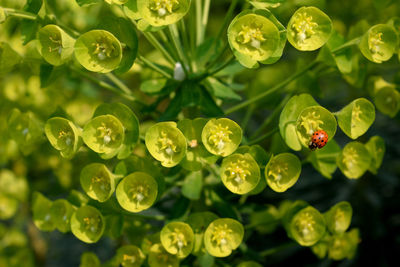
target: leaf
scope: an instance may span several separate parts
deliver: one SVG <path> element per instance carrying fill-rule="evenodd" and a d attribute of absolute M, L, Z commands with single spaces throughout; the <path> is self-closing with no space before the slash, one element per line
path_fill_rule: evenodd
<path fill-rule="evenodd" d="M 332 175 L 335 171 L 337 167 L 336 163 L 336 159 L 340 153 L 341 149 L 335 140 L 331 139 L 325 146 L 323 150 L 319 149 L 311 152 L 307 159 L 317 171 L 321 173 L 325 178 L 331 179 Z"/>
<path fill-rule="evenodd" d="M 176 94 L 172 100 L 170 102 L 167 108 L 160 116 L 158 120 L 159 121 L 166 121 L 175 119 L 181 111 L 182 109 L 182 105 L 183 97 L 182 90 L 178 90 L 177 89 Z"/>
<path fill-rule="evenodd" d="M 200 199 L 203 184 L 202 175 L 201 171 L 191 172 L 185 179 L 182 188 L 182 194 L 186 197 L 192 200 L 196 200 Z"/>
<path fill-rule="evenodd" d="M 5 74 L 11 71 L 14 67 L 16 65 L 21 61 L 21 59 L 20 55 L 11 48 L 9 44 L 2 42 L 0 42 L 0 74 Z"/>
<path fill-rule="evenodd" d="M 41 64 L 40 67 L 40 84 L 41 88 L 43 88 L 47 87 L 52 84 L 61 76 L 65 74 L 66 68 L 62 66 L 60 67 L 56 67 L 52 65 L 48 64 Z"/>
<path fill-rule="evenodd" d="M 145 93 L 148 94 L 156 94 L 160 92 L 165 86 L 167 82 L 167 79 L 150 79 L 152 80 L 147 80 L 141 83 L 140 90 Z"/>
<path fill-rule="evenodd" d="M 214 100 L 211 96 L 209 92 L 205 89 L 203 89 L 202 91 L 201 89 L 200 105 L 201 111 L 202 109 L 203 114 L 209 117 L 215 117 L 222 116 L 224 113 L 220 107 L 216 104 Z"/>
<path fill-rule="evenodd" d="M 22 21 L 21 22 L 21 36 L 23 43 L 23 45 L 25 45 L 36 38 L 36 34 L 39 29 L 39 24 L 35 21 L 32 22 L 31 20 L 24 20 Z"/>
<path fill-rule="evenodd" d="M 209 77 L 206 81 L 206 85 L 211 89 L 213 93 L 216 97 L 224 99 L 228 99 L 241 100 L 241 96 L 237 94 L 228 86 L 219 81 L 219 80 L 212 77 Z"/>
<path fill-rule="evenodd" d="M 77 4 L 80 6 L 86 6 L 95 4 L 100 3 L 101 0 L 76 0 Z"/>
<path fill-rule="evenodd" d="M 38 13 L 42 6 L 43 2 L 43 0 L 27 0 L 27 2 L 24 7 L 23 10 L 31 13 Z"/>

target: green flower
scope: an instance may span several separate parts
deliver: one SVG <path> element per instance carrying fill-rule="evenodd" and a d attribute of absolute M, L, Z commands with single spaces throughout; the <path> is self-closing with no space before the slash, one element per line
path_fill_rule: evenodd
<path fill-rule="evenodd" d="M 192 228 L 188 224 L 181 222 L 171 222 L 164 226 L 161 231 L 160 236 L 161 242 L 167 252 L 171 254 L 176 255 L 180 258 L 184 258 L 188 256 L 192 252 L 194 244 L 194 234 Z"/>
<path fill-rule="evenodd" d="M 369 139 L 369 140 L 365 145 L 368 151 L 371 156 L 371 163 L 368 169 L 370 171 L 375 174 L 377 174 L 378 170 L 382 163 L 386 148 L 385 146 L 385 142 L 383 138 L 379 136 L 374 136 Z"/>
<path fill-rule="evenodd" d="M 100 239 L 103 234 L 105 228 L 105 224 L 104 219 L 102 215 L 96 208 L 89 206 L 82 206 L 76 210 L 73 214 L 71 218 L 71 231 L 77 238 L 86 243 L 95 243 Z"/>
<path fill-rule="evenodd" d="M 141 267 L 145 259 L 145 256 L 141 250 L 141 249 L 136 246 L 132 245 L 127 245 L 119 248 L 118 249 L 116 255 L 118 263 L 122 265 L 124 267 Z"/>
<path fill-rule="evenodd" d="M 55 200 L 51 206 L 50 211 L 51 217 L 52 217 L 56 227 L 60 232 L 66 233 L 66 232 L 70 231 L 70 220 L 73 213 L 75 209 L 67 200 L 63 199 L 57 199 L 59 200 Z"/>
<path fill-rule="evenodd" d="M 100 267 L 101 263 L 96 254 L 92 252 L 84 252 L 81 256 L 81 262 L 79 266 L 80 267 Z"/>
<path fill-rule="evenodd" d="M 242 138 L 242 131 L 239 125 L 233 121 L 229 119 L 225 118 L 219 119 L 212 119 L 207 122 L 203 129 L 202 134 L 202 141 L 207 150 L 212 154 L 221 156 L 225 157 L 233 153 L 237 149 L 241 142 Z"/>
<path fill-rule="evenodd" d="M 302 209 L 295 214 L 292 219 L 289 227 L 291 236 L 302 246 L 311 246 L 318 242 L 325 234 L 326 227 L 324 218 L 319 211 L 309 205 L 308 207 Z"/>
<path fill-rule="evenodd" d="M 173 267 L 178 267 L 179 265 L 179 259 L 177 255 L 175 255 L 168 253 L 160 243 L 151 246 L 150 251 L 148 257 L 148 263 L 150 267 L 166 267 L 164 266 Z"/>
<path fill-rule="evenodd" d="M 54 148 L 60 151 L 60 155 L 68 159 L 72 158 L 78 150 L 82 143 L 81 136 L 81 131 L 70 121 L 66 119 L 59 117 L 55 117 L 48 119 L 45 125 L 45 133 L 49 141 Z"/>
<path fill-rule="evenodd" d="M 80 182 L 82 187 L 89 197 L 100 202 L 104 202 L 108 200 L 115 191 L 115 176 L 107 168 L 104 164 L 98 163 L 93 163 L 84 167 L 81 172 L 80 177 Z"/>
<path fill-rule="evenodd" d="M 270 160 L 265 169 L 265 176 L 267 183 L 270 187 L 270 188 L 276 192 L 284 192 L 291 187 L 296 183 L 300 175 L 301 171 L 301 163 L 297 156 L 290 153 L 283 153 L 275 156 L 272 156 Z"/>
<path fill-rule="evenodd" d="M 88 147 L 94 151 L 98 153 L 111 153 L 119 149 L 123 142 L 125 136 L 124 132 L 124 128 L 122 124 L 115 116 L 111 115 L 102 115 L 94 118 L 87 123 L 84 127 L 82 135 L 83 140 Z"/>
<path fill-rule="evenodd" d="M 361 143 L 353 141 L 347 144 L 343 149 L 337 158 L 337 165 L 344 175 L 348 178 L 353 179 L 357 179 L 361 177 L 368 169 L 371 161 L 371 157 L 366 147 Z"/>
<path fill-rule="evenodd" d="M 95 72 L 106 73 L 110 72 L 118 67 L 122 59 L 122 48 L 121 44 L 117 38 L 111 33 L 107 31 L 103 30 L 93 30 L 83 34 L 76 40 L 75 47 L 75 56 L 79 63 L 88 70 Z"/>
<path fill-rule="evenodd" d="M 182 133 L 177 127 L 176 122 L 162 122 L 154 125 L 147 130 L 145 138 L 145 143 L 148 150 L 153 157 L 157 160 L 161 162 L 164 167 L 172 167 L 177 165 L 184 157 L 186 153 L 187 146 L 187 142 L 185 137 Z"/>
<path fill-rule="evenodd" d="M 397 50 L 398 41 L 398 37 L 396 32 L 393 27 L 388 25 L 383 24 L 379 24 L 370 28 L 363 36 L 359 45 L 360 50 L 365 57 L 369 60 L 376 63 L 381 63 L 390 59 Z"/>
<path fill-rule="evenodd" d="M 257 163 L 254 159 L 250 154 L 247 153 L 243 155 L 241 154 L 234 154 L 227 157 L 223 160 L 220 171 L 221 173 L 221 179 L 225 186 L 232 192 L 238 194 L 245 194 L 249 192 L 254 189 L 257 185 L 260 179 L 260 169 Z"/>
<path fill-rule="evenodd" d="M 58 66 L 63 64 L 71 58 L 74 51 L 75 40 L 66 33 L 59 27 L 56 25 L 47 25 L 38 31 L 38 49 L 40 53 L 43 57 L 48 63 L 53 65 Z"/>
<path fill-rule="evenodd" d="M 301 7 L 294 13 L 289 22 L 287 28 L 287 37 L 289 42 L 297 49 L 303 51 L 312 51 L 317 49 L 323 46 L 328 40 L 331 34 L 332 28 L 332 23 L 329 17 L 319 9 L 315 7 Z"/>
<path fill-rule="evenodd" d="M 207 228 L 204 235 L 204 242 L 207 252 L 211 255 L 215 257 L 225 257 L 230 255 L 241 243 L 243 239 L 244 233 L 244 229 L 241 223 L 233 219 L 227 218 L 219 219 L 212 222 Z"/>
<path fill-rule="evenodd" d="M 11 218 L 16 214 L 18 210 L 19 204 L 18 200 L 9 196 L 5 194 L 0 192 L 0 220 L 7 220 Z"/>
<path fill-rule="evenodd" d="M 154 178 L 146 173 L 142 172 L 135 172 L 125 177 L 118 185 L 116 191 L 116 196 L 119 203 L 124 209 L 133 212 L 139 212 L 143 210 L 147 209 L 152 206 L 156 199 L 158 190 L 158 185 Z"/>
<path fill-rule="evenodd" d="M 137 5 L 138 11 L 142 17 L 144 19 L 153 26 L 162 26 L 176 23 L 178 21 L 189 11 L 191 0 L 137 0 Z"/>
<path fill-rule="evenodd" d="M 333 234 L 339 234 L 343 233 L 347 230 L 350 225 L 352 217 L 352 209 L 351 204 L 345 201 L 342 201 L 331 207 L 329 211 L 328 211 L 324 214 L 326 221 L 328 230 Z"/>
<path fill-rule="evenodd" d="M 33 194 L 32 201 L 33 223 L 42 231 L 52 231 L 56 228 L 55 221 L 55 217 L 54 219 L 52 212 L 51 214 L 52 201 L 48 199 L 40 193 L 38 192 L 34 192 Z M 2 200 L 0 203 L 4 203 Z"/>

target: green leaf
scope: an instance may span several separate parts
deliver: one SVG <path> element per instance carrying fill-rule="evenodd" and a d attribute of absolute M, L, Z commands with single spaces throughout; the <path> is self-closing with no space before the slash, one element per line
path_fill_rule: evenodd
<path fill-rule="evenodd" d="M 123 230 L 124 221 L 124 217 L 120 214 L 112 214 L 105 216 L 105 225 L 106 225 L 104 233 L 110 237 L 114 239 L 121 237 Z"/>
<path fill-rule="evenodd" d="M 269 234 L 275 231 L 275 230 L 279 225 L 280 215 L 276 207 L 272 205 L 265 205 L 261 211 L 253 211 L 250 215 L 250 225 L 255 225 L 256 227 L 257 232 L 261 233 L 262 234 Z"/>
<path fill-rule="evenodd" d="M 367 131 L 374 121 L 375 119 L 375 107 L 371 102 L 364 98 L 358 98 L 342 109 L 342 110 L 335 114 L 338 120 L 339 126 L 346 135 L 353 139 L 356 139 Z"/>
<path fill-rule="evenodd" d="M 20 55 L 12 49 L 9 45 L 9 44 L 2 42 L 0 42 L 0 74 L 4 74 L 9 73 L 19 62 L 20 64 L 21 59 Z"/>
<path fill-rule="evenodd" d="M 66 68 L 63 66 L 59 67 L 55 67 L 52 65 L 46 63 L 40 65 L 40 88 L 44 88 L 48 87 L 56 82 L 61 76 L 65 74 Z"/>
<path fill-rule="evenodd" d="M 336 142 L 336 141 L 332 139 L 325 145 L 324 149 L 319 149 L 314 151 L 310 153 L 307 159 L 313 166 L 313 167 L 325 177 L 331 180 L 332 175 L 335 171 L 337 167 L 336 162 L 336 158 L 338 157 L 341 150 L 340 146 Z"/>
<path fill-rule="evenodd" d="M 213 95 L 219 98 L 224 99 L 228 99 L 241 100 L 241 96 L 235 93 L 230 87 L 219 81 L 219 80 L 212 77 L 208 77 L 206 85 L 210 88 L 213 93 Z"/>
<path fill-rule="evenodd" d="M 279 123 L 280 134 L 290 148 L 297 151 L 301 150 L 301 145 L 300 141 L 297 136 L 296 129 L 296 123 L 299 116 L 302 111 L 306 108 L 312 106 L 318 105 L 318 104 L 311 95 L 307 94 L 302 94 L 300 95 L 296 95 L 290 98 L 283 109 L 280 116 Z"/>
<path fill-rule="evenodd" d="M 147 80 L 142 82 L 140 86 L 140 90 L 145 93 L 148 94 L 156 94 L 160 92 L 165 86 L 167 82 L 167 79 L 150 79 L 152 80 Z"/>
<path fill-rule="evenodd" d="M 39 23 L 36 21 L 27 20 L 23 20 L 20 24 L 21 26 L 21 38 L 23 42 L 23 45 L 25 45 L 36 38 L 36 33 L 38 32 L 39 28 Z"/>
<path fill-rule="evenodd" d="M 142 18 L 139 12 L 138 11 L 137 4 L 137 0 L 128 0 L 124 5 L 123 9 L 126 16 L 131 19 L 134 20 L 138 20 Z"/>
<path fill-rule="evenodd" d="M 194 200 L 199 200 L 201 195 L 203 184 L 203 179 L 201 171 L 195 171 L 197 172 L 193 172 L 186 176 L 186 177 L 183 183 L 182 189 L 181 191 L 183 195 L 189 199 Z"/>
<path fill-rule="evenodd" d="M 210 117 L 215 117 L 222 116 L 224 113 L 222 109 L 217 105 L 215 101 L 210 94 L 206 89 L 202 88 L 200 98 L 199 105 L 202 112 L 205 116 Z"/>
<path fill-rule="evenodd" d="M 42 6 L 43 2 L 43 0 L 27 0 L 25 5 L 23 9 L 25 11 L 33 13 L 38 13 Z"/>
<path fill-rule="evenodd" d="M 86 6 L 99 3 L 102 1 L 100 0 L 75 0 L 79 6 Z"/>

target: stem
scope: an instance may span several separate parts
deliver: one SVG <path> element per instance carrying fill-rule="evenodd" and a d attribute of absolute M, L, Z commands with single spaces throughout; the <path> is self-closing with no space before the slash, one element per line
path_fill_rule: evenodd
<path fill-rule="evenodd" d="M 214 39 L 214 41 L 213 45 L 215 45 L 216 41 L 220 39 L 221 39 L 222 34 L 224 31 L 226 27 L 231 20 L 231 17 L 233 13 L 238 2 L 238 0 L 232 0 L 231 4 L 225 16 L 224 20 L 220 29 L 217 35 L 216 39 Z"/>
<path fill-rule="evenodd" d="M 226 63 L 224 63 L 212 71 L 207 73 L 207 76 L 212 76 L 216 74 L 217 73 L 222 70 L 234 61 L 235 59 L 233 55 L 231 55 L 230 58 L 229 58 L 224 62 Z"/>
<path fill-rule="evenodd" d="M 273 254 L 280 251 L 285 250 L 289 248 L 297 246 L 298 245 L 294 242 L 289 242 L 284 244 L 283 244 L 279 246 L 272 248 L 259 252 L 259 255 L 263 257 L 265 257 Z"/>
<path fill-rule="evenodd" d="M 344 49 L 354 45 L 358 45 L 360 42 L 361 41 L 361 37 L 356 37 L 358 38 L 355 38 L 332 50 L 331 53 L 337 53 Z"/>
<path fill-rule="evenodd" d="M 186 67 L 188 64 L 188 63 L 185 57 L 181 43 L 179 38 L 179 34 L 177 29 L 176 24 L 171 24 L 173 25 L 169 25 L 169 32 L 174 45 L 176 50 L 178 54 L 178 59 L 182 65 L 183 69 L 187 78 L 188 75 L 188 71 Z"/>
<path fill-rule="evenodd" d="M 209 13 L 210 5 L 210 0 L 205 0 L 204 3 L 203 11 L 202 24 L 202 40 L 204 40 L 204 36 L 205 36 L 206 29 L 208 22 Z"/>
<path fill-rule="evenodd" d="M 199 46 L 202 42 L 202 30 L 203 32 L 202 26 L 203 28 L 202 21 L 202 13 L 201 0 L 195 0 L 196 2 L 196 46 Z"/>
<path fill-rule="evenodd" d="M 169 79 L 172 79 L 172 75 L 166 72 L 162 69 L 160 68 L 149 60 L 142 56 L 138 56 L 140 57 L 138 59 L 145 65 Z"/>
<path fill-rule="evenodd" d="M 252 98 L 237 105 L 232 107 L 225 111 L 225 115 L 232 113 L 248 106 L 260 100 L 284 87 L 294 80 L 301 76 L 313 67 L 318 63 L 317 61 L 313 61 L 307 66 L 302 69 L 275 86 L 268 90 Z"/>
<path fill-rule="evenodd" d="M 25 19 L 31 20 L 35 20 L 37 19 L 37 15 L 32 13 L 23 11 L 10 8 L 3 8 L 6 14 L 6 16 L 13 16 Z"/>
<path fill-rule="evenodd" d="M 110 72 L 111 73 L 106 73 L 105 76 L 111 80 L 120 90 L 129 95 L 131 95 L 131 90 L 117 77 L 114 74 Z"/>
<path fill-rule="evenodd" d="M 265 134 L 261 136 L 256 139 L 252 140 L 245 144 L 248 145 L 253 145 L 258 143 L 264 140 L 272 135 L 277 132 L 278 132 L 279 128 L 277 127 L 273 129 Z"/>

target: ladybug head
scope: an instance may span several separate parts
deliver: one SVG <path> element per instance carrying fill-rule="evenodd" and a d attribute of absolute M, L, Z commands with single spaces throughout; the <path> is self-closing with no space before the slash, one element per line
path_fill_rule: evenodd
<path fill-rule="evenodd" d="M 309 146 L 308 146 L 311 151 L 313 151 L 319 146 L 317 144 L 311 141 L 309 144 Z"/>

